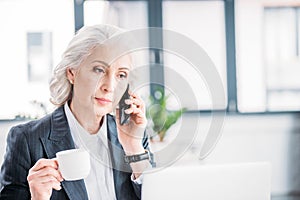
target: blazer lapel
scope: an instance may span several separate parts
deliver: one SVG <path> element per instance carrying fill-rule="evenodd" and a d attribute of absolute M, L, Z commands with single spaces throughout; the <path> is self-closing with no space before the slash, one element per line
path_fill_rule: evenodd
<path fill-rule="evenodd" d="M 127 172 L 132 172 L 130 165 L 126 164 L 124 160 L 124 157 L 125 153 L 118 139 L 118 136 L 116 124 L 113 116 L 112 116 L 108 114 L 107 117 L 107 131 L 108 143 L 111 156 L 112 164 L 113 168 L 120 171 Z"/>
<path fill-rule="evenodd" d="M 70 131 L 66 116 L 65 115 L 64 108 L 65 107 L 61 106 L 53 112 L 51 120 L 51 130 L 48 138 L 40 138 L 44 146 L 47 157 L 51 159 L 56 157 L 56 153 L 63 150 L 74 149 L 75 147 Z M 63 181 L 62 186 L 65 190 L 70 200 L 81 200 L 88 199 L 86 188 L 83 180 L 79 180 L 77 181 Z"/>
<path fill-rule="evenodd" d="M 122 199 L 122 196 L 126 195 L 124 192 L 123 183 L 126 181 L 127 177 L 126 172 L 131 173 L 132 173 L 132 171 L 129 165 L 124 162 L 124 157 L 125 153 L 118 139 L 118 136 L 116 124 L 113 116 L 108 114 L 107 117 L 107 130 L 108 144 L 110 152 L 111 161 L 112 161 L 113 172 L 115 191 L 117 199 Z M 125 192 L 126 193 L 126 189 Z"/>

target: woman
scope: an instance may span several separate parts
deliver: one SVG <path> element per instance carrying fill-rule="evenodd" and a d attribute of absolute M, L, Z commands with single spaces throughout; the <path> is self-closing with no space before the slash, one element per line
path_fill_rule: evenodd
<path fill-rule="evenodd" d="M 145 115 L 145 107 L 143 101 L 135 94 L 129 91 L 130 97 L 125 103 L 131 106 L 125 112 L 130 115 L 130 122 L 120 126 L 118 111 L 115 117 L 110 114 L 117 105 L 128 84 L 128 79 L 132 65 L 131 57 L 127 54 L 117 58 L 113 62 L 109 62 L 110 51 L 123 44 L 119 41 L 111 42 L 107 46 L 104 42 L 123 32 L 117 27 L 105 25 L 96 25 L 82 28 L 72 39 L 64 53 L 61 61 L 55 70 L 50 85 L 50 89 L 53 103 L 59 107 L 54 112 L 41 119 L 11 128 L 7 141 L 7 148 L 4 161 L 1 170 L 1 194 L 0 199 L 36 199 L 40 200 L 49 199 L 69 199 L 73 200 L 94 199 L 140 199 L 141 191 L 142 172 L 151 165 L 145 150 L 148 146 L 144 133 L 147 121 Z M 58 164 L 54 154 L 60 151 L 74 148 L 84 148 L 88 150 L 91 156 L 91 171 L 86 179 L 75 181 L 64 181 L 58 169 Z M 131 160 L 135 156 L 138 160 Z M 124 160 L 125 156 L 128 162 Z"/>

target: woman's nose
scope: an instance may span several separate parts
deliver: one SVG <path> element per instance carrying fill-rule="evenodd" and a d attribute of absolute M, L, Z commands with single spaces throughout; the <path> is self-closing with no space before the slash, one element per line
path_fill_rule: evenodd
<path fill-rule="evenodd" d="M 113 92 L 115 87 L 115 81 L 113 77 L 107 76 L 109 77 L 103 77 L 103 80 L 100 82 L 102 82 L 100 88 L 102 90 L 106 92 Z"/>

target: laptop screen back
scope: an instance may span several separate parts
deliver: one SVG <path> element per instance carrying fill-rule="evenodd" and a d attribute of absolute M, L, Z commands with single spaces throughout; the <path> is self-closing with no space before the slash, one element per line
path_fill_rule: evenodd
<path fill-rule="evenodd" d="M 233 164 L 211 165 L 199 165 L 180 167 L 171 167 L 160 170 L 156 172 L 146 173 L 144 176 L 142 191 L 142 200 L 270 200 L 271 180 L 271 167 L 270 163 L 260 162 L 258 163 L 245 163 Z"/>

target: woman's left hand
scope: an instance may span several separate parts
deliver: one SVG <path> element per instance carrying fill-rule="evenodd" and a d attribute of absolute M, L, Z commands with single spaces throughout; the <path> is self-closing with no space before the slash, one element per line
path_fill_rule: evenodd
<path fill-rule="evenodd" d="M 135 94 L 129 91 L 130 99 L 125 100 L 126 105 L 127 103 L 131 107 L 124 111 L 128 114 L 130 114 L 130 118 L 129 122 L 123 125 L 120 124 L 119 115 L 119 110 L 117 109 L 116 113 L 116 117 L 118 133 L 118 137 L 121 144 L 126 154 L 129 155 L 144 153 L 144 149 L 142 145 L 142 141 L 144 136 L 145 129 L 147 124 L 147 120 L 145 110 L 145 106 L 144 102 L 140 97 Z"/>

